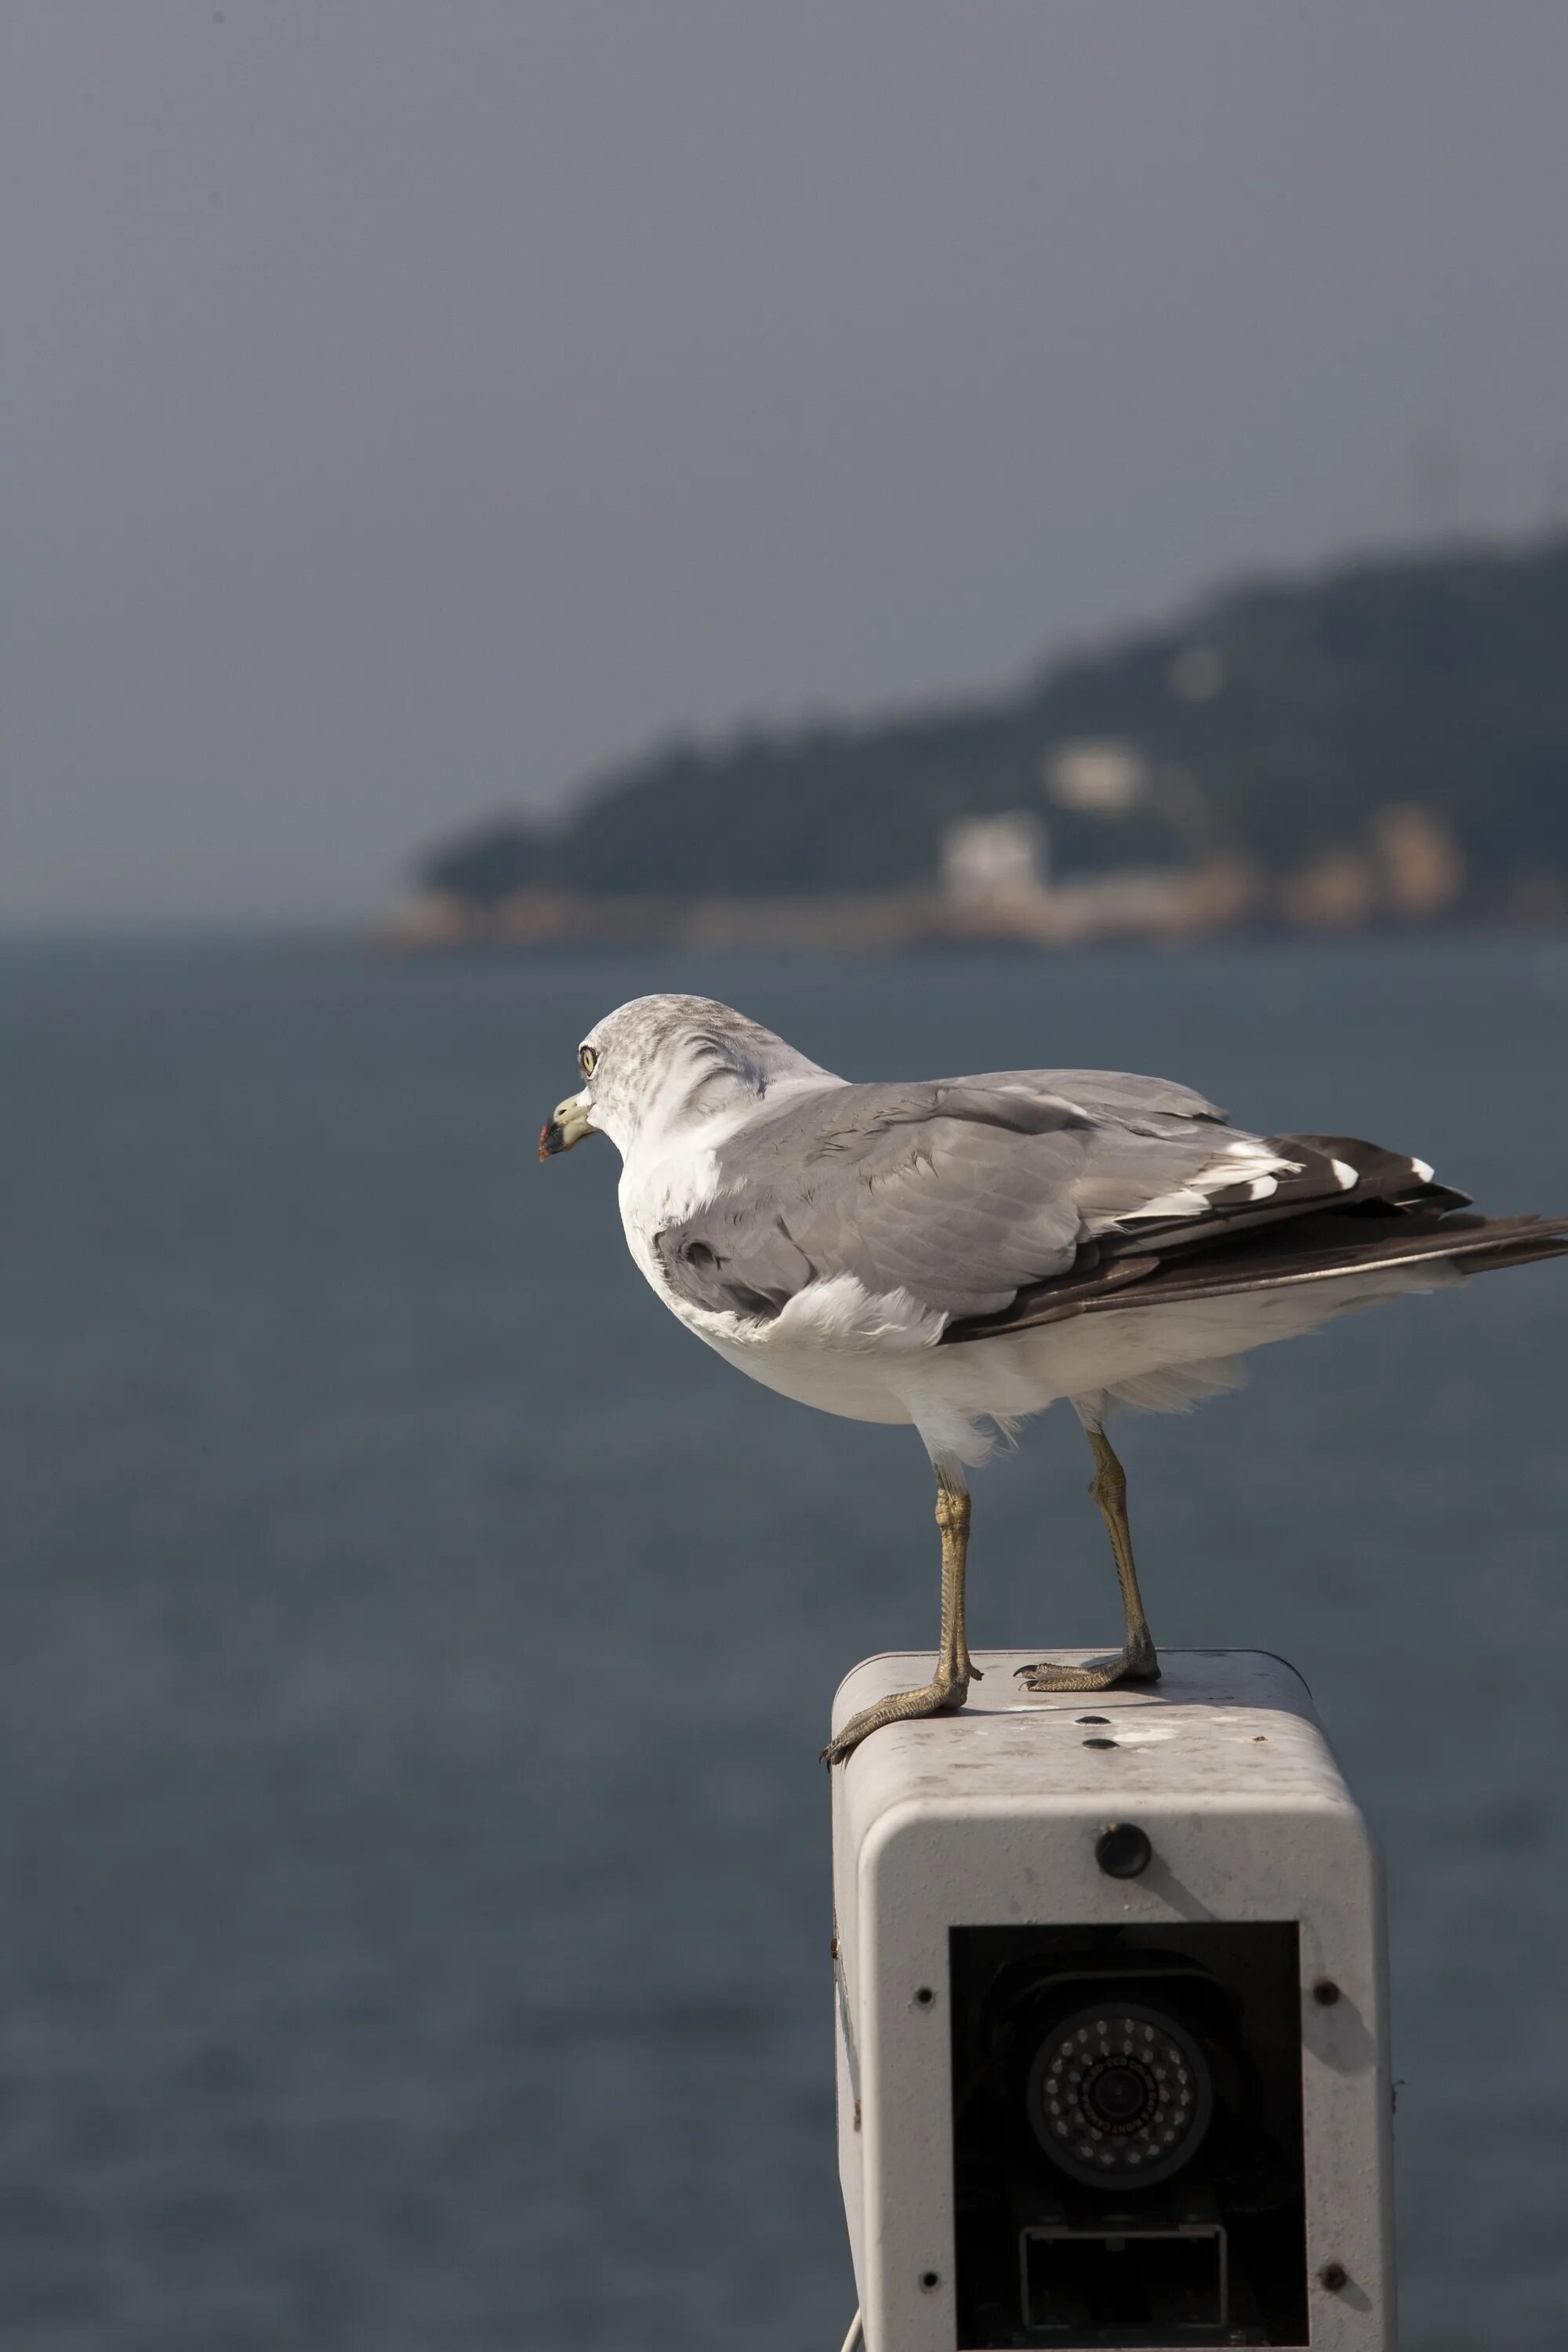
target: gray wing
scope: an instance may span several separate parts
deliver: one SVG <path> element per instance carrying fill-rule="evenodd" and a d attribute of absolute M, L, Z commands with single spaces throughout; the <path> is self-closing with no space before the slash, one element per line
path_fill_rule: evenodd
<path fill-rule="evenodd" d="M 1116 1073 L 997 1073 L 920 1086 L 843 1086 L 814 1092 L 752 1122 L 719 1151 L 719 1188 L 706 1207 L 656 1237 L 669 1286 L 694 1307 L 772 1317 L 812 1281 L 848 1273 L 874 1294 L 900 1289 L 951 1319 L 998 1313 L 1026 1286 L 1070 1270 L 1094 1235 L 1175 1195 L 1233 1139 L 1213 1107 L 1184 1087 Z"/>
<path fill-rule="evenodd" d="M 1023 1087 L 1060 1097 L 1095 1114 L 1103 1114 L 1135 1129 L 1143 1118 L 1168 1117 L 1225 1124 L 1226 1114 L 1194 1090 L 1173 1081 L 1134 1074 L 1096 1070 L 1065 1069 L 987 1074 L 959 1082 L 967 1087 L 984 1089 Z"/>

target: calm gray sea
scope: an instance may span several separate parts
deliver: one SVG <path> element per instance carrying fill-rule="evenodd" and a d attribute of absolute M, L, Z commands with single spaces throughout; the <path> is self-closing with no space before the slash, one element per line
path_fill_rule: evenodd
<path fill-rule="evenodd" d="M 859 964 L 625 957 L 395 968 L 322 942 L 9 947 L 2 957 L 7 1177 L 3 1641 L 5 1935 L 0 1939 L 0 2346 L 34 2352 L 835 2352 L 852 2308 L 831 2137 L 826 1777 L 816 1761 L 835 1682 L 865 1652 L 931 1642 L 936 1606 L 926 1467 L 913 1435 L 820 1419 L 741 1380 L 664 1316 L 624 1255 L 608 1145 L 539 1169 L 533 1140 L 594 1016 L 653 986 L 724 995 L 850 1075 L 895 1076 L 1058 1061 L 1177 1074 L 1257 1125 L 1360 1132 L 1418 1150 L 1497 1208 L 1563 1207 L 1568 1198 L 1568 947 L 1518 940 Z M 1568 1274 L 1549 1265 L 1390 1308 L 1260 1359 L 1242 1396 L 1123 1430 L 1150 1613 L 1163 1643 L 1277 1648 L 1304 1670 L 1391 1860 L 1406 2346 L 1417 2352 L 1553 2352 L 1568 2336 L 1568 1842 L 1563 1815 Z M 978 1484 L 971 1632 L 986 1643 L 1110 1641 L 1120 1620 L 1076 1423 L 1047 1418 Z"/>

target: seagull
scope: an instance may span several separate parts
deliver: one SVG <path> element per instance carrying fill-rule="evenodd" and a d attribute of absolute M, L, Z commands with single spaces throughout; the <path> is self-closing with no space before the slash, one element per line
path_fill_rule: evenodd
<path fill-rule="evenodd" d="M 1468 1215 L 1469 1197 L 1437 1182 L 1426 1161 L 1347 1137 L 1251 1134 L 1184 1084 L 1105 1070 L 1023 1069 L 906 1084 L 847 1082 L 722 1003 L 660 993 L 626 1003 L 597 1024 L 577 1049 L 582 1089 L 556 1106 L 539 1139 L 542 1161 L 604 1133 L 621 1152 L 619 1205 L 630 1255 L 668 1309 L 730 1363 L 783 1395 L 849 1419 L 914 1426 L 933 1465 L 941 1549 L 941 1633 L 932 1680 L 856 1714 L 823 1754 L 834 1765 L 884 1725 L 957 1709 L 979 1675 L 966 1647 L 963 1594 L 972 1506 L 965 1475 L 1023 1420 L 1064 1399 L 1084 1426 L 1122 1601 L 1122 1648 L 1087 1667 L 1044 1661 L 1018 1670 L 1028 1690 L 1089 1692 L 1160 1676 L 1138 1584 L 1121 1465 L 1104 1432 L 1110 1407 L 1178 1410 L 1238 1384 L 1248 1350 L 1315 1329 L 1335 1315 L 1488 1270 L 1568 1253 L 1568 1219 Z"/>

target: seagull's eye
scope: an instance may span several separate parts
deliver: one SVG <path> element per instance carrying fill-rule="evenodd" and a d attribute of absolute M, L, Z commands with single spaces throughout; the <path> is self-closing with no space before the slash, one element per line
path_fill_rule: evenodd
<path fill-rule="evenodd" d="M 585 1077 L 591 1077 L 596 1066 L 598 1057 L 595 1050 L 590 1045 L 585 1045 L 580 1048 L 578 1058 L 581 1069 Z"/>

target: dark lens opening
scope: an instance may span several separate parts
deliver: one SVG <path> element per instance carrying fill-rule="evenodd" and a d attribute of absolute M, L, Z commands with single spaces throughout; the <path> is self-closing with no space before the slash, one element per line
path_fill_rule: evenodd
<path fill-rule="evenodd" d="M 1104 2071 L 1088 2088 L 1086 2103 L 1098 2116 L 1112 2126 L 1128 2123 L 1142 2114 L 1150 2095 L 1149 2079 L 1139 2070 L 1127 2066 L 1113 2066 Z"/>

